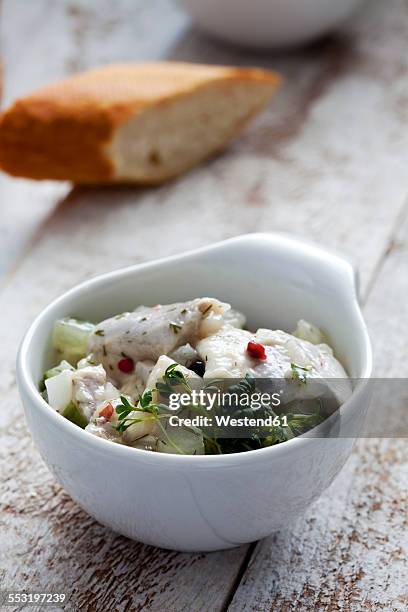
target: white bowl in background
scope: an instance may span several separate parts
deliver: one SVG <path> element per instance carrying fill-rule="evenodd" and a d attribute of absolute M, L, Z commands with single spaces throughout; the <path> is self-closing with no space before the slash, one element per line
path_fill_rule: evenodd
<path fill-rule="evenodd" d="M 363 0 L 222 0 L 179 0 L 190 14 L 197 25 L 204 31 L 218 38 L 234 44 L 261 49 L 285 47 L 302 44 L 312 40 L 333 30 L 350 16 Z"/>
<path fill-rule="evenodd" d="M 352 377 L 369 378 L 371 371 L 371 347 L 357 299 L 353 270 L 346 261 L 313 245 L 276 234 L 251 234 L 187 253 L 105 274 L 75 287 L 49 305 L 34 321 L 23 340 L 18 356 L 17 377 L 29 428 L 46 464 L 64 488 L 81 507 L 100 522 L 125 536 L 161 547 L 186 551 L 207 551 L 233 547 L 259 539 L 284 526 L 297 517 L 328 487 L 345 462 L 353 447 L 353 438 L 300 437 L 276 446 L 239 454 L 218 456 L 184 456 L 154 453 L 115 444 L 92 435 L 76 426 L 51 409 L 36 390 L 43 371 L 52 364 L 51 330 L 56 319 L 69 315 L 96 321 L 143 304 L 165 303 L 208 295 L 227 301 L 248 315 L 248 328 L 268 327 L 292 330 L 299 318 L 305 318 L 327 330 L 337 355 Z M 343 434 L 357 435 L 367 402 L 367 385 L 362 384 L 328 422 Z"/>

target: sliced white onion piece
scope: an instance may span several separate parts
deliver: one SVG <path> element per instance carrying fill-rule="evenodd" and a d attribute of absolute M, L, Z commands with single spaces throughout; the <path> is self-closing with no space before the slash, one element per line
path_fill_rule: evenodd
<path fill-rule="evenodd" d="M 58 412 L 62 412 L 65 407 L 69 404 L 72 399 L 73 387 L 73 372 L 69 370 L 64 370 L 58 375 L 48 379 L 44 382 L 47 390 L 48 400 L 49 405 Z"/>

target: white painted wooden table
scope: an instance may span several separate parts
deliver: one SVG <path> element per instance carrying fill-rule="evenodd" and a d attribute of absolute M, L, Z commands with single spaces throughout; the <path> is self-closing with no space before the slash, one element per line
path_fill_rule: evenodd
<path fill-rule="evenodd" d="M 286 76 L 286 84 L 268 111 L 224 154 L 169 185 L 155 189 L 72 189 L 69 184 L 37 183 L 0 177 L 1 287 L 0 391 L 2 400 L 0 455 L 0 577 L 2 588 L 67 591 L 70 598 L 67 610 L 107 611 L 111 610 L 212 611 L 407 610 L 407 445 L 405 440 L 359 440 L 352 458 L 326 494 L 296 524 L 258 544 L 223 553 L 187 555 L 153 549 L 120 537 L 94 522 L 73 503 L 49 475 L 27 433 L 15 384 L 14 363 L 17 346 L 29 322 L 50 300 L 79 281 L 103 271 L 177 252 L 245 232 L 276 229 L 311 238 L 352 258 L 360 269 L 362 297 L 377 356 L 377 376 L 408 376 L 407 342 L 408 310 L 408 3 L 403 0 L 368 0 L 367 8 L 342 34 L 304 51 L 278 55 L 255 55 L 216 45 L 196 33 L 172 0 L 64 1 L 60 0 L 4 0 L 1 22 L 5 77 L 4 104 L 48 80 L 93 65 L 112 60 L 162 58 L 220 63 L 253 64 L 276 68 Z"/>

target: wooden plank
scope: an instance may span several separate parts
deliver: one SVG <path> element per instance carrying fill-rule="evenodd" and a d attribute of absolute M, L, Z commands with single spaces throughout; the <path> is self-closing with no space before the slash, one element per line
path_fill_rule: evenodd
<path fill-rule="evenodd" d="M 65 610 L 116 610 L 120 612 L 127 610 L 164 609 L 169 611 L 216 610 L 221 608 L 228 586 L 235 578 L 243 557 L 243 548 L 211 555 L 181 554 L 149 547 L 126 539 L 99 525 L 83 512 L 54 482 L 26 439 L 21 439 L 19 444 L 14 441 L 13 468 L 8 475 L 9 490 L 16 485 L 14 469 L 26 468 L 28 460 L 37 473 L 34 483 L 29 475 L 17 479 L 20 493 L 2 496 L 1 545 L 6 567 L 6 575 L 3 581 L 3 588 L 25 589 L 68 593 L 69 598 Z"/>
<path fill-rule="evenodd" d="M 7 105 L 16 97 L 46 81 L 65 73 L 66 64 L 76 52 L 68 37 L 63 36 L 61 25 L 64 15 L 61 3 L 53 3 L 48 0 L 40 0 L 35 3 L 24 3 L 19 0 L 12 2 L 3 2 L 1 9 L 2 34 L 1 47 L 1 58 L 3 66 L 2 108 Z M 0 250 L 0 278 L 6 274 L 29 242 L 36 227 L 40 225 L 62 197 L 66 195 L 69 186 L 48 182 L 34 185 L 33 181 L 15 180 L 0 174 L 1 235 Z"/>
<path fill-rule="evenodd" d="M 406 191 L 405 169 L 406 165 L 407 135 L 402 126 L 407 93 L 407 13 L 405 0 L 391 0 L 391 4 L 372 0 L 369 8 L 354 18 L 342 34 L 306 49 L 280 54 L 253 54 L 230 47 L 212 44 L 210 40 L 188 30 L 171 51 L 170 59 L 261 66 L 278 70 L 286 79 L 285 85 L 266 113 L 259 117 L 225 155 L 209 165 L 214 180 L 213 191 L 219 210 L 221 200 L 229 212 L 213 220 L 211 227 L 218 228 L 223 222 L 231 234 L 263 228 L 269 230 L 288 231 L 312 238 L 349 256 L 359 267 L 364 292 L 368 278 L 372 278 L 379 260 L 394 229 L 393 224 L 402 208 Z M 197 198 L 190 197 L 191 205 L 196 206 L 203 174 L 197 170 L 187 185 L 195 184 L 194 194 L 198 192 Z M 186 222 L 195 224 L 189 215 Z M 174 189 L 172 202 L 178 197 Z"/>
<path fill-rule="evenodd" d="M 78 0 L 67 2 L 56 2 L 52 0 L 38 0 L 29 4 L 24 0 L 2 0 L 2 58 L 6 80 L 3 103 L 5 104 L 39 86 L 70 73 L 108 62 L 150 59 L 162 57 L 178 36 L 183 32 L 186 25 L 186 18 L 171 0 L 157 0 L 149 5 L 143 0 L 119 0 L 114 6 L 107 0 L 99 0 L 97 4 Z"/>
<path fill-rule="evenodd" d="M 277 229 L 296 232 L 342 250 L 361 263 L 363 286 L 367 289 L 383 257 L 406 197 L 406 164 L 400 152 L 408 150 L 399 107 L 407 92 L 404 74 L 396 70 L 406 60 L 401 51 L 406 43 L 402 2 L 395 0 L 393 12 L 373 4 L 372 12 L 355 23 L 356 40 L 349 45 L 333 41 L 305 52 L 271 59 L 251 58 L 251 63 L 277 64 L 288 76 L 288 83 L 273 106 L 227 153 L 168 186 L 151 190 L 123 189 L 75 189 L 42 226 L 36 240 L 1 292 L 2 342 L 0 349 L 0 392 L 8 408 L 1 425 L 0 465 L 3 476 L 0 546 L 6 560 L 5 581 L 11 587 L 68 587 L 73 608 L 125 610 L 132 596 L 135 609 L 166 610 L 221 610 L 229 599 L 245 557 L 245 549 L 212 555 L 179 555 L 148 548 L 112 534 L 85 516 L 52 481 L 31 443 L 23 422 L 14 382 L 14 352 L 24 330 L 36 313 L 61 291 L 98 272 L 187 249 L 246 231 Z M 122 26 L 114 22 L 107 31 L 96 25 L 71 11 L 81 49 L 74 67 L 81 67 L 111 54 L 105 41 L 119 38 Z M 170 49 L 169 38 L 161 52 L 179 59 L 249 63 L 248 54 L 220 48 L 189 32 Z M 339 597 L 353 590 L 350 580 L 342 585 L 339 564 L 347 562 L 337 556 L 336 537 L 346 548 L 351 567 L 357 550 L 350 538 L 342 541 L 342 507 L 348 508 L 350 492 L 339 485 L 339 507 L 325 506 L 330 500 L 322 497 L 322 517 L 338 535 L 333 539 L 332 574 L 339 577 Z M 325 525 L 311 519 L 299 553 L 282 539 L 281 555 L 300 556 L 315 545 L 316 584 L 321 580 L 319 560 L 324 558 L 328 542 L 317 535 Z M 245 596 L 248 606 L 258 605 L 249 591 L 240 590 L 232 608 Z M 117 3 L 115 9 L 122 20 L 131 3 Z M 269 590 L 275 559 L 263 577 Z M 393 43 L 381 46 L 381 63 L 374 45 L 390 39 Z M 367 452 L 366 473 L 370 475 L 373 454 Z M 149 34 L 150 13 L 145 9 L 145 29 Z M 336 587 L 334 580 L 326 592 L 327 599 Z M 389 92 L 391 73 L 397 86 Z M 287 597 L 282 582 L 278 583 L 281 595 Z M 394 498 L 386 487 L 386 503 Z M 265 606 L 272 600 L 263 594 Z M 340 476 L 347 483 L 347 470 Z"/>
<path fill-rule="evenodd" d="M 408 473 L 403 470 L 407 460 L 406 441 L 371 440 L 361 442 L 344 470 L 327 492 L 304 517 L 286 532 L 279 533 L 259 543 L 229 609 L 234 612 L 242 610 L 275 611 L 343 610 L 357 612 L 361 610 L 405 610 L 407 606 L 406 579 L 407 542 L 402 539 L 406 533 L 406 498 L 403 493 Z"/>
<path fill-rule="evenodd" d="M 406 582 L 408 553 L 407 516 L 408 449 L 405 439 L 360 439 L 349 462 L 329 489 L 291 529 L 273 536 L 258 544 L 229 609 L 233 612 L 244 610 L 286 610 L 307 611 L 312 609 L 321 610 L 406 610 L 408 605 Z M 405 337 L 400 331 L 408 327 L 408 305 L 403 298 L 408 292 L 408 204 L 405 219 L 390 246 L 389 252 L 369 297 L 365 312 L 378 360 L 375 374 L 379 377 L 408 377 Z"/>

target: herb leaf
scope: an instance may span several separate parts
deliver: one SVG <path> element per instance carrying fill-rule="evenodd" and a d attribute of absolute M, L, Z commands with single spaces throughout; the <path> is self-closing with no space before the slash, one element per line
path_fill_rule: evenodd
<path fill-rule="evenodd" d="M 145 409 L 149 406 L 152 401 L 152 391 L 148 390 L 145 390 L 141 397 L 140 395 L 139 402 L 140 406 L 144 409 Z"/>
<path fill-rule="evenodd" d="M 182 324 L 177 323 L 172 321 L 169 324 L 170 329 L 176 334 L 180 333 L 179 332 L 182 328 Z"/>
<path fill-rule="evenodd" d="M 212 309 L 213 305 L 214 304 L 209 304 L 204 310 L 203 312 L 202 310 L 202 315 L 203 317 Z"/>
<path fill-rule="evenodd" d="M 176 369 L 180 367 L 178 363 L 174 363 L 167 367 L 163 377 L 164 382 L 170 386 L 182 385 L 187 391 L 191 391 L 191 388 L 186 377 L 180 369 Z"/>
<path fill-rule="evenodd" d="M 294 380 L 296 380 L 303 384 L 307 384 L 307 374 L 309 373 L 310 369 L 310 368 L 300 366 L 294 363 L 291 363 L 292 376 Z"/>

